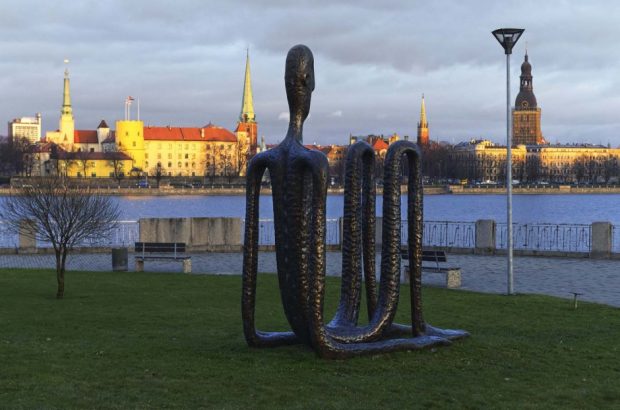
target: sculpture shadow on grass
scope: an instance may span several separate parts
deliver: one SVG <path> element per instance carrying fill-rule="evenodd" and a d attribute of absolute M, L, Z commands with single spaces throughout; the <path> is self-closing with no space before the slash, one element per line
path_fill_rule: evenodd
<path fill-rule="evenodd" d="M 246 215 L 242 285 L 242 314 L 245 338 L 249 345 L 255 347 L 270 347 L 301 343 L 309 345 L 323 358 L 345 358 L 358 355 L 417 349 L 450 344 L 452 340 L 468 336 L 466 331 L 438 329 L 424 322 L 422 312 L 421 293 L 422 209 L 421 153 L 416 145 L 407 141 L 399 141 L 390 145 L 385 160 L 383 196 L 383 217 L 380 279 L 377 284 L 375 272 L 375 166 L 374 151 L 366 142 L 358 142 L 349 147 L 346 159 L 343 228 L 341 293 L 337 312 L 332 320 L 327 323 L 324 317 L 325 271 L 325 216 L 328 174 L 328 161 L 323 153 L 305 148 L 302 143 L 303 124 L 308 115 L 314 83 L 313 55 L 307 46 L 297 45 L 289 51 L 286 62 L 285 81 L 291 119 L 286 137 L 277 147 L 258 154 L 248 163 L 246 202 Z M 272 187 L 277 270 L 280 292 L 285 314 L 292 330 L 288 332 L 266 332 L 255 329 L 255 312 L 258 251 L 258 216 L 261 180 L 268 169 Z M 400 184 L 403 161 L 407 163 L 408 183 L 408 249 L 410 263 L 411 325 L 393 323 L 399 299 L 400 279 L 401 221 Z M 366 293 L 368 324 L 358 325 L 363 283 Z"/>

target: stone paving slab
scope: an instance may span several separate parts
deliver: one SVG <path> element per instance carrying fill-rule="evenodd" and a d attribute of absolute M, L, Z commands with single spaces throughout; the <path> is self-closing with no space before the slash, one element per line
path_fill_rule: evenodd
<path fill-rule="evenodd" d="M 529 293 L 544 294 L 567 298 L 573 298 L 572 292 L 584 293 L 579 300 L 591 301 L 620 307 L 620 261 L 565 258 L 515 257 L 514 262 L 515 289 L 517 293 Z M 462 285 L 460 289 L 491 293 L 506 293 L 506 258 L 502 256 L 448 255 L 449 265 L 462 267 Z M 194 274 L 209 274 L 240 275 L 242 264 L 242 253 L 200 253 L 192 255 L 192 270 Z M 35 269 L 40 268 L 53 268 L 55 264 L 53 255 L 0 255 L 0 267 Z M 77 254 L 68 256 L 68 270 L 107 271 L 112 270 L 110 254 Z M 145 261 L 145 270 L 157 272 L 182 272 L 182 264 L 177 262 Z M 327 275 L 339 276 L 341 271 L 341 255 L 337 252 L 328 252 L 326 263 Z M 259 256 L 258 272 L 275 272 L 275 252 L 261 252 Z M 437 274 L 424 274 L 423 283 L 434 286 L 444 286 L 445 276 Z M 134 270 L 133 255 L 129 254 L 129 270 Z M 377 254 L 377 271 L 379 271 L 380 258 Z"/>

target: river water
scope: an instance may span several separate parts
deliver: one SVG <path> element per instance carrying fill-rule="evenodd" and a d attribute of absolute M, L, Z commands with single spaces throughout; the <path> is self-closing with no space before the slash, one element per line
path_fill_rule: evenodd
<path fill-rule="evenodd" d="M 582 224 L 589 224 L 595 221 L 608 221 L 615 225 L 620 225 L 620 194 L 569 195 L 513 195 L 513 218 L 515 223 L 532 223 L 536 222 Z M 127 197 L 114 197 L 121 207 L 123 220 L 135 220 L 146 217 L 245 217 L 245 196 L 129 196 Z M 428 221 L 475 221 L 479 219 L 493 219 L 502 223 L 506 218 L 506 195 L 427 195 L 424 199 L 424 219 Z M 327 218 L 336 218 L 343 215 L 343 195 L 328 195 L 327 200 Z M 261 218 L 273 218 L 272 196 L 261 196 L 260 213 Z M 382 214 L 382 198 L 377 196 L 377 216 Z M 403 195 L 403 217 L 405 217 L 406 197 Z"/>

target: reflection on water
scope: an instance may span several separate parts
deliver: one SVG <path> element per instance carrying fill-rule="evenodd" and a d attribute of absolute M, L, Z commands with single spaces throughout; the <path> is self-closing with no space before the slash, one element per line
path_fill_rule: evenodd
<path fill-rule="evenodd" d="M 555 223 L 583 223 L 588 224 L 594 221 L 609 221 L 620 226 L 620 216 L 616 209 L 620 203 L 620 194 L 600 194 L 598 195 L 514 195 L 513 200 L 513 220 L 518 223 L 544 222 Z M 115 197 L 122 209 L 123 219 L 134 220 L 143 217 L 245 217 L 245 196 L 169 196 L 137 197 Z M 474 221 L 480 219 L 493 219 L 500 222 L 506 220 L 506 197 L 502 195 L 427 195 L 424 200 L 424 219 L 439 221 Z M 328 219 L 342 216 L 343 195 L 328 195 L 326 211 Z M 262 196 L 260 203 L 260 218 L 273 218 L 272 200 L 271 196 Z M 382 198 L 377 196 L 377 216 L 382 214 Z M 406 197 L 403 197 L 403 217 L 406 216 Z"/>

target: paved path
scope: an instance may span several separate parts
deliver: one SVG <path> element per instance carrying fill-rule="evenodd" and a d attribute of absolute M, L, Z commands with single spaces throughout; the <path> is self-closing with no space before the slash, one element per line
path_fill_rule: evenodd
<path fill-rule="evenodd" d="M 620 261 L 564 258 L 516 257 L 514 261 L 515 290 L 519 293 L 537 293 L 572 298 L 571 292 L 584 293 L 579 299 L 607 304 L 620 307 Z M 506 257 L 500 256 L 449 255 L 449 265 L 462 267 L 462 289 L 492 293 L 506 293 Z M 192 255 L 193 272 L 213 274 L 241 274 L 242 257 L 241 253 L 203 253 Z M 111 254 L 78 254 L 68 256 L 68 270 L 80 270 L 111 271 Z M 0 267 L 31 268 L 54 268 L 54 258 L 50 255 L 0 255 Z M 146 271 L 181 272 L 181 264 L 173 262 L 154 262 L 147 261 L 145 265 Z M 271 252 L 259 253 L 259 272 L 275 272 L 275 254 Z M 327 256 L 327 275 L 339 275 L 341 270 L 341 253 L 331 252 Z M 444 275 L 424 274 L 424 284 L 443 286 Z M 130 270 L 133 270 L 133 259 L 131 253 L 129 258 Z"/>

